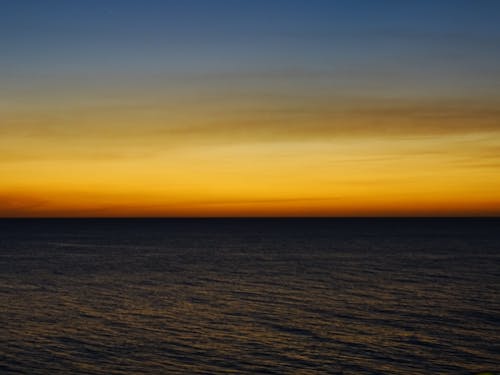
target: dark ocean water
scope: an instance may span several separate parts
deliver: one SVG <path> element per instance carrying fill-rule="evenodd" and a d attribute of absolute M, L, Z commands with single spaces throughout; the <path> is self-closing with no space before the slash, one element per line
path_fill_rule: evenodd
<path fill-rule="evenodd" d="M 0 373 L 53 374 L 230 374 L 463 374 L 500 369 L 500 220 L 440 219 L 347 219 L 296 220 L 0 220 Z"/>

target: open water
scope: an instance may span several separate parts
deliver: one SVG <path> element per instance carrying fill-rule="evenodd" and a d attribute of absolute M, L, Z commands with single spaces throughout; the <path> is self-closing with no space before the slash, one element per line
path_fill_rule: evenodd
<path fill-rule="evenodd" d="M 396 374 L 465 374 L 500 369 L 500 219 L 175 219 L 75 220 L 0 220 L 0 374 Z"/>

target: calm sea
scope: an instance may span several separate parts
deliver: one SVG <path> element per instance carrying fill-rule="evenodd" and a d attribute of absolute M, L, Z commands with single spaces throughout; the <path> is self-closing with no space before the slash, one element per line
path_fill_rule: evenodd
<path fill-rule="evenodd" d="M 47 374 L 377 374 L 464 374 L 500 369 L 500 219 L 270 219 L 128 220 L 0 220 L 0 373 Z"/>

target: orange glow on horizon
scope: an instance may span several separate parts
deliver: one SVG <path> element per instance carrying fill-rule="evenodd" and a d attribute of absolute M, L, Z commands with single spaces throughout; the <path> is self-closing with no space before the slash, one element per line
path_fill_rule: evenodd
<path fill-rule="evenodd" d="M 178 217 L 341 216 L 494 216 L 500 214 L 500 200 L 498 196 L 500 177 L 494 174 L 496 160 L 478 164 L 479 156 L 474 154 L 474 149 L 464 150 L 464 144 L 489 144 L 489 140 L 467 136 L 448 137 L 437 140 L 424 138 L 388 140 L 372 138 L 333 141 L 295 142 L 260 142 L 198 146 L 170 150 L 143 157 L 63 160 L 17 160 L 1 163 L 2 175 L 7 176 L 0 190 L 0 217 Z"/>

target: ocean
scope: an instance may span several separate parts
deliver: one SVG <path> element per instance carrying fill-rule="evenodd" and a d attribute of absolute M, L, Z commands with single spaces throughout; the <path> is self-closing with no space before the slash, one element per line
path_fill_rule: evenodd
<path fill-rule="evenodd" d="M 0 219 L 0 374 L 465 374 L 500 370 L 500 219 Z"/>

